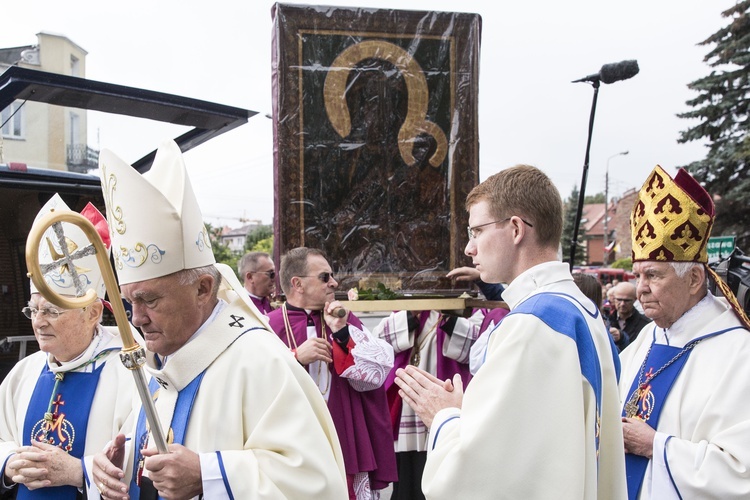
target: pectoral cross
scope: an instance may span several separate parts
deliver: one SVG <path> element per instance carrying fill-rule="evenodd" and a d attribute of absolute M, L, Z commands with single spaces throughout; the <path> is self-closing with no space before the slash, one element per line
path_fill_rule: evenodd
<path fill-rule="evenodd" d="M 54 408 L 55 406 L 54 413 L 56 415 L 59 411 L 59 406 L 61 406 L 65 404 L 65 403 L 61 398 L 61 394 L 58 394 L 56 399 L 53 403 Z"/>
<path fill-rule="evenodd" d="M 625 411 L 626 418 L 633 418 L 637 415 L 639 403 L 642 392 L 640 385 L 633 393 L 627 402 L 624 407 Z"/>
<path fill-rule="evenodd" d="M 412 353 L 410 360 L 410 364 L 414 366 L 418 366 L 420 362 L 421 358 L 420 351 L 416 351 Z"/>

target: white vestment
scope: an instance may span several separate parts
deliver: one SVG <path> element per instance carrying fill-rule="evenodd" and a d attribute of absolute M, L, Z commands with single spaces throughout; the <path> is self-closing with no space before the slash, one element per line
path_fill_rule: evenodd
<path fill-rule="evenodd" d="M 438 311 L 431 311 L 420 332 L 409 331 L 407 311 L 397 311 L 382 320 L 372 332 L 392 346 L 395 353 L 409 351 L 418 368 L 434 375 L 437 373 L 437 330 L 442 317 Z M 479 309 L 469 318 L 459 318 L 451 334 L 443 344 L 442 355 L 464 364 L 468 363 L 471 346 L 478 336 L 484 313 Z M 398 438 L 394 443 L 396 452 L 417 451 L 421 452 L 426 451 L 427 429 L 422 421 L 408 404 L 402 404 Z M 415 358 L 415 352 L 420 354 Z"/>
<path fill-rule="evenodd" d="M 697 338 L 716 332 L 730 330 L 703 341 L 694 347 L 664 402 L 656 429 L 652 458 L 647 468 L 639 496 L 640 500 L 681 498 L 750 499 L 750 332 L 743 328 L 732 310 L 724 299 L 709 295 L 686 313 L 665 331 L 652 323 L 644 328 L 634 342 L 621 353 L 622 367 L 620 394 L 623 403 L 653 341 L 679 348 Z"/>
<path fill-rule="evenodd" d="M 470 373 L 474 376 L 484 363 L 486 355 L 488 343 L 490 336 L 490 332 L 492 332 L 502 319 L 494 319 L 498 316 L 489 316 L 495 311 L 491 311 L 488 316 L 493 318 L 485 324 L 486 319 L 480 327 L 479 335 L 471 346 L 469 359 Z"/>
<path fill-rule="evenodd" d="M 340 445 L 327 406 L 314 382 L 276 335 L 264 328 L 258 313 L 249 311 L 245 300 L 227 291 L 231 304 L 219 303 L 213 315 L 192 339 L 169 357 L 163 369 L 158 369 L 155 356 L 148 352 L 148 372 L 160 382 L 156 409 L 166 437 L 175 409 L 178 393 L 203 372 L 203 377 L 192 406 L 183 445 L 200 455 L 204 498 L 278 499 L 295 498 L 347 499 L 347 488 Z M 125 465 L 125 482 L 129 484 L 133 471 L 133 447 L 130 448 Z M 90 484 L 88 498 L 98 498 L 98 490 Z M 148 447 L 156 446 L 150 438 Z"/>
<path fill-rule="evenodd" d="M 422 482 L 423 490 L 427 499 L 525 499 L 616 500 L 626 497 L 623 444 L 619 402 L 611 342 L 596 308 L 580 291 L 573 281 L 567 263 L 549 262 L 531 268 L 517 277 L 502 294 L 512 311 L 491 334 L 485 363 L 472 380 L 464 395 L 462 408 L 447 408 L 437 413 L 430 430 L 427 461 Z M 592 387 L 582 373 L 576 342 L 569 336 L 554 330 L 536 316 L 513 312 L 523 301 L 542 292 L 565 294 L 574 298 L 570 303 L 581 311 L 592 338 L 601 371 L 600 427 L 597 427 L 596 395 Z M 599 428 L 598 459 L 595 435 Z"/>
<path fill-rule="evenodd" d="M 116 328 L 98 327 L 97 334 L 82 355 L 71 361 L 58 364 L 51 359 L 51 355 L 39 351 L 19 361 L 0 385 L 0 464 L 3 470 L 7 460 L 23 442 L 24 425 L 28 406 L 42 370 L 46 363 L 52 373 L 67 372 L 91 372 L 103 365 L 89 413 L 84 451 L 84 455 L 92 455 L 99 452 L 118 432 L 129 431 L 134 402 L 137 398 L 136 389 L 132 373 L 123 366 L 119 358 L 119 352 L 123 344 Z M 104 350 L 109 351 L 93 363 L 85 364 Z M 39 419 L 44 417 L 40 414 Z"/>

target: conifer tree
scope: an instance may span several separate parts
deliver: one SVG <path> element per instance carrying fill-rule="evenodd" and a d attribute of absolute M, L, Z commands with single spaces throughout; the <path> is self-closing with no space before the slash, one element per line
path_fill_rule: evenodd
<path fill-rule="evenodd" d="M 689 88 L 699 93 L 697 97 L 686 102 L 693 110 L 677 115 L 682 118 L 697 119 L 701 122 L 682 132 L 678 142 L 683 143 L 698 140 L 707 140 L 708 152 L 705 159 L 691 163 L 685 167 L 707 190 L 716 200 L 717 216 L 712 235 L 735 234 L 738 238 L 737 245 L 744 249 L 750 248 L 750 29 L 750 0 L 743 0 L 721 13 L 723 18 L 728 18 L 728 24 L 699 44 L 713 47 L 703 59 L 712 69 L 709 75 L 688 84 Z"/>
<path fill-rule="evenodd" d="M 561 240 L 562 254 L 562 261 L 570 263 L 570 254 L 577 213 L 579 194 L 578 186 L 574 186 L 569 198 L 564 203 L 564 215 L 562 236 Z M 585 234 L 583 224 L 580 225 L 576 241 L 575 261 L 574 265 L 582 265 L 587 262 L 586 247 L 583 242 Z"/>

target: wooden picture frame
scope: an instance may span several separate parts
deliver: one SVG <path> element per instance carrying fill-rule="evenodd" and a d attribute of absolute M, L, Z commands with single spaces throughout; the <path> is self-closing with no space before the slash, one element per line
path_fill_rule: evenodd
<path fill-rule="evenodd" d="M 464 205 L 467 194 L 479 181 L 477 99 L 481 16 L 474 14 L 365 9 L 276 4 L 274 8 L 273 87 L 275 220 L 274 225 L 276 262 L 287 250 L 304 245 L 325 251 L 342 291 L 355 286 L 366 288 L 382 282 L 392 289 L 406 292 L 447 294 L 464 292 L 471 284 L 452 282 L 444 277 L 450 269 L 472 263 L 464 254 L 468 217 Z"/>

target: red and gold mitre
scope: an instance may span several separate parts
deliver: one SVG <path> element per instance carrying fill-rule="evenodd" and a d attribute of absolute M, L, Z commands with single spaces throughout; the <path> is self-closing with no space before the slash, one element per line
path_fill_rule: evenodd
<path fill-rule="evenodd" d="M 693 262 L 702 263 L 745 327 L 750 329 L 750 321 L 729 287 L 707 264 L 707 244 L 715 217 L 714 203 L 705 189 L 685 169 L 680 169 L 673 180 L 666 171 L 657 165 L 646 180 L 641 189 L 631 215 L 630 222 L 632 238 L 632 261 Z"/>
<path fill-rule="evenodd" d="M 657 164 L 641 188 L 631 215 L 630 222 L 632 238 L 632 262 L 640 261 L 693 262 L 707 263 L 707 245 L 715 215 L 714 205 L 710 196 L 700 184 L 682 168 L 674 179 Z"/>

